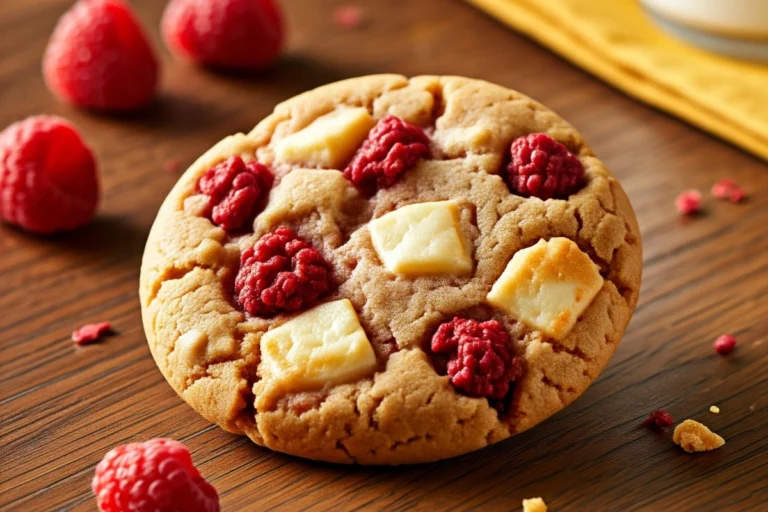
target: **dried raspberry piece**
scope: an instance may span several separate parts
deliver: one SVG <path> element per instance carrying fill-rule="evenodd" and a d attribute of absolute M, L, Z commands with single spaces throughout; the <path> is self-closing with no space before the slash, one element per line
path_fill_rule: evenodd
<path fill-rule="evenodd" d="M 401 174 L 413 167 L 419 160 L 430 157 L 429 140 L 422 128 L 408 123 L 392 115 L 388 115 L 377 122 L 344 172 L 344 176 L 357 187 L 367 193 L 372 193 L 379 188 L 385 188 L 393 185 Z"/>
<path fill-rule="evenodd" d="M 729 334 L 725 334 L 720 336 L 715 340 L 714 344 L 714 348 L 717 353 L 724 356 L 730 354 L 734 349 L 736 345 L 737 341 L 735 337 Z"/>
<path fill-rule="evenodd" d="M 282 227 L 271 233 L 262 236 L 254 246 L 244 251 L 241 257 L 241 265 L 235 281 L 235 290 L 239 304 L 250 314 L 256 316 L 266 316 L 282 312 L 296 311 L 306 307 L 331 289 L 332 281 L 330 267 L 319 251 L 288 228 Z"/>
<path fill-rule="evenodd" d="M 741 202 L 745 197 L 745 191 L 733 180 L 727 178 L 717 181 L 712 187 L 711 192 L 713 196 L 719 199 L 726 199 L 733 203 Z"/>
<path fill-rule="evenodd" d="M 200 64 L 223 67 L 256 70 L 266 67 L 279 55 L 283 41 L 283 24 L 281 11 L 273 0 L 171 0 L 164 11 L 161 23 L 161 31 L 166 44 L 173 53 Z"/>
<path fill-rule="evenodd" d="M 163 163 L 163 170 L 168 173 L 173 174 L 177 173 L 182 163 L 180 159 L 169 159 Z"/>
<path fill-rule="evenodd" d="M 130 6 L 120 0 L 80 0 L 60 19 L 48 44 L 43 61 L 43 74 L 48 88 L 59 97 L 81 107 L 110 110 L 130 110 L 146 106 L 154 96 L 158 81 L 158 60 Z"/>
<path fill-rule="evenodd" d="M 198 181 L 198 190 L 209 197 L 208 211 L 212 221 L 227 231 L 233 231 L 241 228 L 253 217 L 259 202 L 265 198 L 271 188 L 274 178 L 272 174 L 267 167 L 257 162 L 245 162 L 240 156 L 234 156 L 208 170 Z"/>
<path fill-rule="evenodd" d="M 481 322 L 471 319 L 457 317 L 441 325 L 432 338 L 431 348 L 434 353 L 448 355 L 447 372 L 451 382 L 454 386 L 472 396 L 483 396 L 496 399 L 503 399 L 510 389 L 510 384 L 521 376 L 521 365 L 519 359 L 513 353 L 510 338 L 499 322 L 492 320 Z"/>
<path fill-rule="evenodd" d="M 565 198 L 576 191 L 582 186 L 584 175 L 584 169 L 579 159 L 568 151 L 565 145 L 543 133 L 534 133 L 516 139 L 512 144 L 510 150 L 511 160 L 507 167 L 507 182 L 514 193 L 524 196 L 534 196 L 542 199 L 557 198 Z"/>
<path fill-rule="evenodd" d="M 661 431 L 668 427 L 674 423 L 672 416 L 668 412 L 661 410 L 656 410 L 649 414 L 648 418 L 643 421 L 642 425 L 657 431 Z"/>
<path fill-rule="evenodd" d="M 357 5 L 343 5 L 336 8 L 333 12 L 333 19 L 335 23 L 339 28 L 347 30 L 353 30 L 360 27 L 363 22 L 363 9 Z"/>
<path fill-rule="evenodd" d="M 44 234 L 74 229 L 88 223 L 95 214 L 99 197 L 99 187 L 96 163 L 92 152 L 85 144 L 74 126 L 64 119 L 54 116 L 34 116 L 13 124 L 0 133 L 0 219 L 33 232 Z"/>
<path fill-rule="evenodd" d="M 101 512 L 117 512 L 147 510 L 158 512 L 219 512 L 219 499 L 215 488 L 208 483 L 193 464 L 189 450 L 181 443 L 171 439 L 154 439 L 141 443 L 132 443 L 115 447 L 107 453 L 97 467 L 91 484 Z"/>
<path fill-rule="evenodd" d="M 701 193 L 696 190 L 686 190 L 678 195 L 676 199 L 676 206 L 679 212 L 683 215 L 691 215 L 699 211 L 701 206 Z"/>
<path fill-rule="evenodd" d="M 74 331 L 71 337 L 73 341 L 79 345 L 89 344 L 90 343 L 98 340 L 102 335 L 111 331 L 112 327 L 110 321 L 105 321 L 99 323 L 87 324 Z"/>

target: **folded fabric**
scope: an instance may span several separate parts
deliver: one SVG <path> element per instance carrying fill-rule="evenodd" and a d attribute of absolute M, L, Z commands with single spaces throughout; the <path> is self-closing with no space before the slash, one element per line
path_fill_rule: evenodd
<path fill-rule="evenodd" d="M 679 117 L 768 160 L 768 65 L 738 60 L 710 53 L 668 36 L 655 26 L 636 0 L 467 0 L 485 11 L 630 95 Z"/>

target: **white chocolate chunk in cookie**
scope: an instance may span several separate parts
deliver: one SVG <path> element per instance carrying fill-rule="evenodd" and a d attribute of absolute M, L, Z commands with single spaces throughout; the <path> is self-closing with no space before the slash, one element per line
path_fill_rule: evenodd
<path fill-rule="evenodd" d="M 515 254 L 500 277 L 494 284 L 486 299 L 490 304 L 502 310 L 519 321 L 556 339 L 563 339 L 572 328 L 577 320 L 594 298 L 603 285 L 603 279 L 596 264 L 571 240 L 560 237 L 547 240 L 541 240 L 533 246 L 522 250 Z"/>
<path fill-rule="evenodd" d="M 350 301 L 343 299 L 317 306 L 264 334 L 260 343 L 262 360 L 260 369 L 263 377 L 288 390 L 295 391 L 314 389 L 329 384 L 338 384 L 353 381 L 372 372 L 377 364 L 373 350 Z"/>
<path fill-rule="evenodd" d="M 395 274 L 412 275 L 466 274 L 471 272 L 473 267 L 471 258 L 463 243 L 459 230 L 460 218 L 459 205 L 454 201 L 440 201 L 415 204 L 402 207 L 371 222 L 369 226 L 373 245 L 387 270 Z"/>
<path fill-rule="evenodd" d="M 308 167 L 339 168 L 345 165 L 351 158 L 376 122 L 366 108 L 344 108 L 322 116 L 303 129 L 279 141 L 276 146 L 276 155 L 279 160 L 303 165 Z"/>

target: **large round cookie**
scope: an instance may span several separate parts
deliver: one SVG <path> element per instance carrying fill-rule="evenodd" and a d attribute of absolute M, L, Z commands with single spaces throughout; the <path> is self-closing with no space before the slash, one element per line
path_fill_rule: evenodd
<path fill-rule="evenodd" d="M 577 398 L 603 370 L 620 341 L 637 302 L 641 276 L 641 240 L 635 216 L 623 189 L 571 125 L 538 103 L 517 92 L 482 81 L 456 77 L 377 75 L 343 81 L 315 89 L 282 103 L 249 133 L 227 137 L 190 166 L 164 202 L 149 237 L 141 270 L 141 302 L 146 335 L 156 363 L 176 392 L 205 418 L 271 449 L 304 457 L 344 463 L 391 464 L 432 461 L 479 449 L 536 425 Z M 530 134 L 548 134 L 561 153 L 542 164 L 584 168 L 575 185 L 545 200 L 515 185 L 510 146 Z M 540 165 L 542 156 L 518 148 L 518 155 Z"/>

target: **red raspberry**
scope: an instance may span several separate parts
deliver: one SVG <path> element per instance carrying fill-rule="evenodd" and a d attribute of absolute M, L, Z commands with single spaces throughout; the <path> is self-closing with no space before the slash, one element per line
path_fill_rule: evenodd
<path fill-rule="evenodd" d="M 228 68 L 261 69 L 271 63 L 279 54 L 283 40 L 283 25 L 281 12 L 272 0 L 171 0 L 165 9 L 161 24 L 162 33 L 168 47 L 175 53 L 197 63 Z"/>
<path fill-rule="evenodd" d="M 245 162 L 240 156 L 233 156 L 225 161 L 210 169 L 199 179 L 198 190 L 209 197 L 208 213 L 213 222 L 229 232 L 239 229 L 252 219 L 259 203 L 266 197 L 272 185 L 274 177 L 267 167 L 257 162 Z"/>
<path fill-rule="evenodd" d="M 150 45 L 131 8 L 120 0 L 80 0 L 61 18 L 48 44 L 43 61 L 43 69 L 45 80 L 50 90 L 59 97 L 81 107 L 106 110 L 131 110 L 147 105 L 155 95 L 158 79 L 158 62 Z"/>
<path fill-rule="evenodd" d="M 521 373 L 521 366 L 518 358 L 514 356 L 510 339 L 499 322 L 492 320 L 481 322 L 474 320 L 455 317 L 452 321 L 442 324 L 432 338 L 431 349 L 435 354 L 448 354 L 447 372 L 452 384 L 472 396 L 482 396 L 499 399 L 504 398 L 510 387 L 510 383 L 519 378 Z"/>
<path fill-rule="evenodd" d="M 45 234 L 77 228 L 85 224 L 93 218 L 98 204 L 99 186 L 95 159 L 91 151 L 85 144 L 74 126 L 64 119 L 53 116 L 34 116 L 13 124 L 0 133 L 0 219 L 30 231 Z"/>
<path fill-rule="evenodd" d="M 643 425 L 653 430 L 660 431 L 672 425 L 674 421 L 671 415 L 665 411 L 661 410 L 656 410 L 649 414 L 648 418 L 644 420 Z"/>
<path fill-rule="evenodd" d="M 181 443 L 171 439 L 153 439 L 142 443 L 132 443 L 114 448 L 108 452 L 97 466 L 92 484 L 99 508 L 102 512 L 148 511 L 159 512 L 219 512 L 219 499 L 215 488 L 206 481 L 193 464 L 189 450 Z"/>
<path fill-rule="evenodd" d="M 430 157 L 429 140 L 422 128 L 408 123 L 390 114 L 378 121 L 344 172 L 345 177 L 357 187 L 369 193 L 373 192 L 378 188 L 385 188 L 393 185 L 401 174 L 414 166 L 419 160 Z"/>
<path fill-rule="evenodd" d="M 733 180 L 725 178 L 725 179 L 720 180 L 713 185 L 711 191 L 712 195 L 719 199 L 726 199 L 733 203 L 741 202 L 745 197 L 744 190 Z"/>
<path fill-rule="evenodd" d="M 81 327 L 72 333 L 71 337 L 74 342 L 79 345 L 84 345 L 98 340 L 102 335 L 111 331 L 112 327 L 110 321 L 106 321 L 98 323 L 92 324 L 87 324 Z"/>
<path fill-rule="evenodd" d="M 734 349 L 736 345 L 737 341 L 735 337 L 729 334 L 725 334 L 718 337 L 714 343 L 714 348 L 717 353 L 724 356 L 730 354 Z"/>
<path fill-rule="evenodd" d="M 557 198 L 566 198 L 580 188 L 583 182 L 584 174 L 584 169 L 579 159 L 568 151 L 565 145 L 543 133 L 535 133 L 520 137 L 513 142 L 510 149 L 511 160 L 507 167 L 507 177 L 509 185 L 514 193 L 524 196 L 534 196 L 542 199 Z"/>
<path fill-rule="evenodd" d="M 676 199 L 676 206 L 679 212 L 683 215 L 691 215 L 696 213 L 700 210 L 701 204 L 701 194 L 696 190 L 686 190 L 679 194 Z"/>
<path fill-rule="evenodd" d="M 235 281 L 235 290 L 239 304 L 252 316 L 266 316 L 282 312 L 297 311 L 307 306 L 330 290 L 332 282 L 329 266 L 317 249 L 287 228 L 283 227 L 261 237 L 253 247 L 244 251 L 241 257 L 241 266 Z"/>

